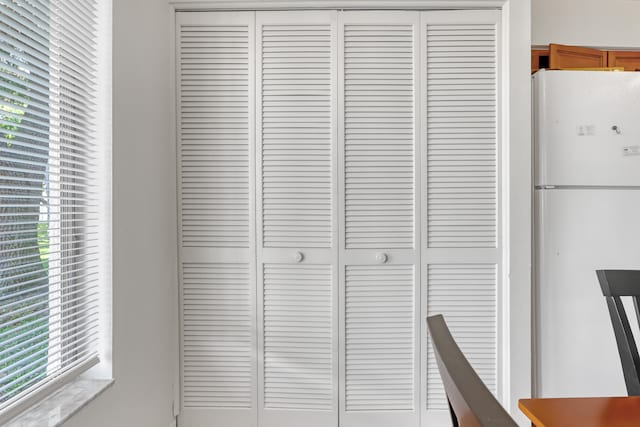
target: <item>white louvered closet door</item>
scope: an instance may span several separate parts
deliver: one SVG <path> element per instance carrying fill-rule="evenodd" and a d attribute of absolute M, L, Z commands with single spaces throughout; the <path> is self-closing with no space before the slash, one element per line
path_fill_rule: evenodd
<path fill-rule="evenodd" d="M 499 134 L 500 100 L 500 15 L 498 11 L 423 12 L 421 33 L 423 66 L 422 119 L 426 142 L 423 158 L 422 218 L 423 272 L 423 313 L 444 315 L 455 339 L 489 389 L 500 397 L 499 381 L 498 312 L 502 266 L 501 223 L 501 154 Z M 423 347 L 425 399 L 422 403 L 427 410 L 423 420 L 423 425 L 440 425 L 450 417 L 431 343 L 426 341 Z"/>
<path fill-rule="evenodd" d="M 443 12 L 393 11 L 216 12 L 178 13 L 176 31 L 180 237 L 181 426 L 296 427 L 417 427 L 450 425 L 448 409 L 424 321 L 426 315 L 443 313 L 455 338 L 489 388 L 500 396 L 500 321 L 502 262 L 500 99 L 500 12 L 459 10 Z"/>
<path fill-rule="evenodd" d="M 254 12 L 237 13 L 177 13 L 177 87 L 180 255 L 181 407 L 179 424 L 190 427 L 221 426 L 255 426 L 257 411 L 257 384 L 255 292 L 254 171 Z"/>
<path fill-rule="evenodd" d="M 258 12 L 256 16 L 258 99 L 258 156 L 259 200 L 258 221 L 259 365 L 258 397 L 260 426 L 269 427 L 303 426 L 312 427 L 336 426 L 338 422 L 338 338 L 336 154 L 336 15 L 335 11 L 303 12 Z"/>
<path fill-rule="evenodd" d="M 417 96 L 419 12 L 382 11 L 378 12 L 345 12 L 340 15 L 340 140 L 342 193 L 340 259 L 341 289 L 341 426 L 419 426 L 420 348 L 419 252 L 416 220 L 419 216 L 418 185 Z"/>

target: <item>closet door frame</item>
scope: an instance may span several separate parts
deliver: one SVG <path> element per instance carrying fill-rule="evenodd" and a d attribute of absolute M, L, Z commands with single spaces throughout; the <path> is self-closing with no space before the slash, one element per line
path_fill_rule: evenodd
<path fill-rule="evenodd" d="M 501 111 L 502 125 L 500 132 L 503 143 L 503 176 L 508 177 L 504 182 L 502 213 L 503 272 L 501 272 L 504 291 L 497 307 L 502 316 L 501 325 L 504 334 L 501 351 L 504 362 L 502 368 L 502 402 L 523 426 L 527 421 L 517 408 L 518 399 L 531 394 L 532 349 L 531 340 L 532 275 L 531 226 L 532 217 L 531 118 L 530 62 L 531 0 L 332 0 L 321 3 L 311 0 L 167 0 L 169 18 L 167 30 L 170 35 L 170 46 L 176 46 L 176 11 L 231 11 L 340 9 L 345 10 L 397 9 L 408 10 L 466 9 L 497 9 L 501 10 L 503 56 Z M 180 414 L 180 332 L 179 328 L 180 310 L 179 275 L 174 290 L 175 305 L 172 313 L 175 325 L 174 390 L 173 416 Z M 169 117 L 176 147 L 179 139 L 177 85 L 172 85 L 170 102 L 172 106 Z M 169 49 L 169 74 L 174 83 L 177 75 L 177 57 L 175 49 Z"/>

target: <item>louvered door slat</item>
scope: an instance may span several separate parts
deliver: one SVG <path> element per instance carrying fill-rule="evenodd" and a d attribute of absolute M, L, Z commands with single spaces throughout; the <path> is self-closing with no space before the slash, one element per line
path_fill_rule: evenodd
<path fill-rule="evenodd" d="M 429 264 L 427 280 L 428 314 L 443 314 L 455 340 L 482 380 L 492 392 L 497 393 L 497 278 L 496 265 L 490 264 Z M 427 347 L 427 409 L 432 410 L 447 410 L 448 408 L 441 379 L 430 341 Z"/>
<path fill-rule="evenodd" d="M 287 247 L 298 246 L 324 248 L 331 247 L 333 227 L 332 130 L 332 79 L 334 63 L 332 56 L 332 30 L 330 24 L 289 25 L 265 24 L 260 27 L 262 62 L 261 85 L 262 97 L 261 113 L 262 133 L 262 205 L 263 247 Z"/>
<path fill-rule="evenodd" d="M 249 138 L 250 66 L 250 35 L 254 30 L 247 25 L 215 25 L 193 24 L 179 26 L 180 62 L 179 80 L 180 96 L 180 147 L 181 238 L 183 247 L 229 247 L 248 248 L 250 244 L 250 142 Z"/>
<path fill-rule="evenodd" d="M 251 408 L 254 384 L 252 376 L 253 352 L 253 306 L 250 302 L 253 290 L 250 284 L 250 268 L 248 264 L 184 263 L 182 267 L 183 298 L 182 321 L 183 351 L 183 404 L 185 408 Z"/>
<path fill-rule="evenodd" d="M 496 24 L 428 24 L 426 29 L 427 121 L 427 241 L 429 248 L 495 248 L 497 244 L 497 188 L 498 184 L 497 147 L 497 33 Z"/>
<path fill-rule="evenodd" d="M 414 360 L 416 348 L 414 340 L 415 292 L 415 280 L 412 266 L 347 266 L 345 284 L 346 288 L 345 307 L 345 357 L 346 411 L 375 411 L 414 410 L 414 389 L 415 379 Z"/>
<path fill-rule="evenodd" d="M 333 396 L 333 360 L 332 277 L 331 266 L 303 265 L 285 265 L 267 264 L 264 268 L 264 401 L 265 408 L 311 410 L 330 410 L 334 407 Z"/>
<path fill-rule="evenodd" d="M 345 228 L 347 249 L 378 248 L 414 248 L 415 145 L 414 76 L 414 29 L 412 25 L 386 25 L 344 24 L 344 110 Z M 391 58 L 395 59 L 392 65 L 385 63 Z"/>

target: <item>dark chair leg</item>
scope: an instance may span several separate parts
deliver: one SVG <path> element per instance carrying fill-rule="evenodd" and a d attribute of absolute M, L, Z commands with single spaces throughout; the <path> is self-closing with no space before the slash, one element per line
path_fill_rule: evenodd
<path fill-rule="evenodd" d="M 449 400 L 448 398 L 447 401 L 449 408 L 450 413 L 452 420 L 453 427 L 459 427 L 457 417 Z"/>

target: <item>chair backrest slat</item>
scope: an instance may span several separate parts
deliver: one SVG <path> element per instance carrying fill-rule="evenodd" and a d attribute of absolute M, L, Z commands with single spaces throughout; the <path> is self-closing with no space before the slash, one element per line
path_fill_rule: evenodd
<path fill-rule="evenodd" d="M 640 271 L 634 270 L 597 270 L 597 276 L 604 296 L 606 300 L 622 365 L 628 396 L 640 396 L 640 358 L 629 320 L 624 307 L 621 297 L 629 296 L 633 298 L 637 321 L 640 326 Z"/>
<path fill-rule="evenodd" d="M 640 297 L 640 270 L 598 270 L 596 271 L 604 296 L 631 296 Z"/>
<path fill-rule="evenodd" d="M 442 315 L 427 317 L 427 323 L 436 359 L 452 414 L 454 425 L 461 427 L 516 427 L 517 425 L 484 384 L 470 364 L 454 340 L 448 328 Z"/>

